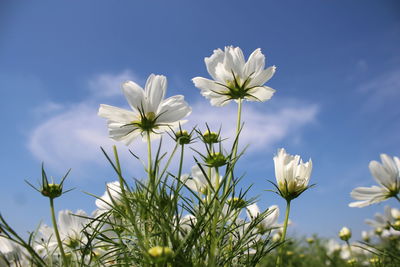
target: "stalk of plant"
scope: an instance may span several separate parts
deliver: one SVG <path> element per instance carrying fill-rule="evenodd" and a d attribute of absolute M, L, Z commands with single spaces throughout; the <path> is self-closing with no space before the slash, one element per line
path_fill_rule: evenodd
<path fill-rule="evenodd" d="M 61 255 L 64 264 L 67 264 L 67 259 L 60 236 L 58 229 L 57 223 L 56 221 L 54 207 L 54 203 L 53 198 L 49 198 L 50 202 L 50 206 L 51 218 L 55 234 L 57 240 L 58 246 L 60 250 Z"/>
<path fill-rule="evenodd" d="M 40 193 L 45 197 L 49 198 L 50 204 L 50 210 L 52 222 L 57 242 L 61 255 L 63 263 L 67 264 L 68 260 L 66 256 L 61 238 L 59 232 L 58 227 L 55 216 L 54 199 L 59 197 L 64 194 L 72 190 L 72 189 L 66 190 L 68 191 L 63 191 L 63 184 L 65 180 L 70 172 L 70 170 L 66 173 L 59 184 L 56 184 L 52 181 L 50 184 L 47 175 L 44 169 L 44 165 L 42 163 L 42 182 L 40 188 L 38 189 L 30 183 L 26 181 L 30 186 Z"/>
<path fill-rule="evenodd" d="M 280 242 L 284 244 L 285 240 L 289 217 L 291 201 L 296 198 L 302 193 L 313 185 L 308 185 L 312 170 L 312 163 L 311 158 L 308 162 L 304 163 L 303 162 L 299 155 L 292 156 L 292 155 L 286 153 L 285 149 L 279 149 L 277 155 L 274 157 L 275 173 L 277 184 L 270 181 L 277 189 L 276 193 L 286 200 L 287 205 L 286 206 L 285 218 L 283 232 Z M 282 265 L 282 257 L 283 247 L 282 245 L 278 253 L 276 264 L 279 267 Z"/>

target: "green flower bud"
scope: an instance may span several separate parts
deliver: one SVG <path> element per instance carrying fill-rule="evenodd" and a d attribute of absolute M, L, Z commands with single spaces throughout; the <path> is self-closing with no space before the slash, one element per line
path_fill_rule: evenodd
<path fill-rule="evenodd" d="M 58 197 L 62 195 L 63 188 L 62 185 L 58 184 L 43 184 L 42 186 L 41 193 L 42 195 L 53 199 Z"/>
<path fill-rule="evenodd" d="M 228 199 L 228 204 L 232 206 L 233 208 L 237 209 L 241 209 L 245 207 L 246 207 L 246 201 L 242 198 L 235 197 L 233 198 Z"/>
<path fill-rule="evenodd" d="M 203 137 L 203 141 L 208 144 L 217 143 L 219 142 L 219 134 L 215 132 L 211 132 L 207 130 L 207 131 L 204 132 L 202 136 Z"/>
<path fill-rule="evenodd" d="M 400 220 L 396 220 L 394 224 L 391 225 L 394 230 L 400 231 Z"/>
<path fill-rule="evenodd" d="M 156 258 L 162 258 L 169 257 L 173 255 L 173 251 L 171 248 L 167 247 L 156 246 L 151 248 L 148 251 L 148 253 L 151 257 Z"/>
<path fill-rule="evenodd" d="M 352 234 L 350 229 L 346 227 L 344 227 L 340 230 L 339 235 L 340 239 L 344 241 L 348 241 L 351 238 Z"/>
<path fill-rule="evenodd" d="M 349 259 L 347 262 L 349 265 L 353 265 L 358 262 L 357 261 L 355 258 L 354 258 Z"/>
<path fill-rule="evenodd" d="M 205 161 L 209 167 L 219 167 L 224 165 L 227 163 L 227 159 L 222 153 L 216 152 L 208 155 L 208 156 L 205 160 Z"/>
<path fill-rule="evenodd" d="M 191 141 L 191 135 L 185 130 L 179 130 L 181 131 L 177 131 L 175 134 L 176 141 L 179 142 L 180 145 L 189 144 Z"/>
<path fill-rule="evenodd" d="M 314 238 L 310 238 L 312 237 L 306 239 L 307 243 L 312 244 L 315 242 Z"/>
<path fill-rule="evenodd" d="M 375 234 L 379 236 L 382 234 L 383 230 L 381 227 L 377 227 L 376 229 L 375 227 Z"/>
<path fill-rule="evenodd" d="M 380 259 L 378 257 L 374 257 L 370 259 L 369 258 L 369 262 L 372 264 L 379 264 L 380 263 Z"/>

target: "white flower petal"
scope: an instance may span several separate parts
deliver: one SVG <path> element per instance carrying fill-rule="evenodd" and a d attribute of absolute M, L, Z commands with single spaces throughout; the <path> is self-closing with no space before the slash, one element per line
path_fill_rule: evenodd
<path fill-rule="evenodd" d="M 178 121 L 182 119 L 190 114 L 192 109 L 191 108 L 184 100 L 184 96 L 180 95 L 176 95 L 176 96 L 171 97 L 164 100 L 161 104 L 158 113 L 159 116 L 157 121 L 161 123 L 169 123 Z"/>
<path fill-rule="evenodd" d="M 129 123 L 137 119 L 137 114 L 131 111 L 112 106 L 103 104 L 101 104 L 98 112 L 98 116 L 102 117 L 115 122 L 126 123 L 124 124 Z"/>
<path fill-rule="evenodd" d="M 271 79 L 274 74 L 276 70 L 276 66 L 272 66 L 255 74 L 254 77 L 252 77 L 248 85 L 248 87 L 261 86 L 265 84 L 269 79 Z"/>
<path fill-rule="evenodd" d="M 244 69 L 244 75 L 248 77 L 248 76 L 253 75 L 263 70 L 265 66 L 265 57 L 262 53 L 260 48 L 258 48 L 250 55 L 248 60 L 245 64 Z"/>
<path fill-rule="evenodd" d="M 146 105 L 144 93 L 143 89 L 133 81 L 127 81 L 122 84 L 122 89 L 127 101 L 133 110 L 137 110 L 142 108 L 142 106 Z"/>
<path fill-rule="evenodd" d="M 270 99 L 273 95 L 275 91 L 275 90 L 271 88 L 266 86 L 261 86 L 263 87 L 256 87 L 249 91 L 249 95 L 250 93 L 252 97 L 247 98 L 247 100 L 252 101 L 259 101 L 263 102 Z"/>
<path fill-rule="evenodd" d="M 148 77 L 145 88 L 147 104 L 147 108 L 144 112 L 157 112 L 159 106 L 161 102 L 164 98 L 167 86 L 167 80 L 165 76 L 152 74 Z"/>
<path fill-rule="evenodd" d="M 222 80 L 220 80 L 215 71 L 218 63 L 222 63 L 224 59 L 224 52 L 220 49 L 216 49 L 210 57 L 207 57 L 205 58 L 205 62 L 208 72 L 213 79 L 217 81 L 221 81 L 225 82 Z"/>

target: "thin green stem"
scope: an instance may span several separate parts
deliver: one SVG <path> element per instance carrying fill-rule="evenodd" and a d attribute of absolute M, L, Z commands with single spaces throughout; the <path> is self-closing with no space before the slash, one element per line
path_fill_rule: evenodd
<path fill-rule="evenodd" d="M 151 144 L 150 133 L 151 132 L 147 131 L 147 140 L 148 158 L 148 167 L 147 171 L 148 171 L 149 182 L 153 187 L 155 184 L 155 180 L 152 174 L 152 159 Z"/>
<path fill-rule="evenodd" d="M 290 205 L 291 201 L 289 200 L 287 200 L 286 210 L 285 214 L 285 218 L 284 223 L 283 230 L 280 242 L 283 243 L 285 241 L 287 229 L 289 218 L 290 209 Z M 281 244 L 281 246 L 278 253 L 278 257 L 277 259 L 276 266 L 279 267 L 282 265 L 283 244 Z"/>
<path fill-rule="evenodd" d="M 211 254 L 210 256 L 211 262 L 210 266 L 216 266 L 217 258 L 217 251 L 218 241 L 219 239 L 217 235 L 217 228 L 218 222 L 220 218 L 221 210 L 220 200 L 218 196 L 219 192 L 220 183 L 219 178 L 219 169 L 215 167 L 215 179 L 216 177 L 215 184 L 215 191 L 216 197 L 214 197 L 214 212 L 212 226 L 212 231 L 211 250 Z M 210 178 L 212 182 L 212 177 L 210 177 Z"/>
<path fill-rule="evenodd" d="M 240 130 L 241 125 L 241 121 L 242 103 L 242 99 L 239 99 L 238 106 L 237 118 L 236 133 L 236 143 L 234 147 L 233 154 L 233 158 L 236 158 L 237 154 L 238 146 L 238 141 L 239 141 L 238 137 Z"/>
<path fill-rule="evenodd" d="M 393 196 L 400 202 L 400 199 L 398 195 Z"/>
<path fill-rule="evenodd" d="M 355 259 L 353 253 L 351 246 L 348 240 L 345 241 L 348 247 L 350 253 L 351 259 L 350 258 L 351 262 L 351 265 L 354 266 L 354 264 L 353 260 Z"/>
<path fill-rule="evenodd" d="M 184 151 L 184 144 L 182 144 L 181 147 L 181 152 L 179 166 L 177 179 L 178 179 L 177 185 L 178 184 L 176 191 L 174 195 L 175 201 L 175 214 L 176 218 L 178 218 L 179 218 L 178 201 L 180 189 L 181 189 L 182 185 L 181 177 L 183 165 Z M 176 229 L 180 228 L 179 227 L 179 220 L 177 219 L 176 222 Z M 177 235 L 179 235 L 179 231 L 177 231 Z"/>
<path fill-rule="evenodd" d="M 242 99 L 239 99 L 238 102 L 237 118 L 236 129 L 235 142 L 233 148 L 232 154 L 232 158 L 231 159 L 235 160 L 237 156 L 238 146 L 239 140 L 239 136 L 241 124 L 242 103 Z M 233 170 L 234 168 L 232 167 L 224 188 L 224 194 L 227 192 L 229 187 L 232 180 L 233 174 Z"/>
<path fill-rule="evenodd" d="M 121 195 L 125 205 L 126 210 L 129 214 L 130 218 L 134 224 L 135 221 L 135 218 L 133 214 L 132 210 L 130 206 L 129 200 L 126 194 L 125 185 L 124 187 L 125 182 L 122 175 L 122 170 L 120 164 L 119 158 L 116 146 L 114 144 L 113 149 L 115 160 L 116 166 L 118 174 L 119 182 L 121 191 Z"/>
<path fill-rule="evenodd" d="M 179 145 L 179 143 L 177 142 L 167 162 L 159 176 L 160 177 L 162 177 L 166 171 L 170 164 L 173 158 L 173 157 L 175 154 Z"/>
<path fill-rule="evenodd" d="M 58 246 L 60 250 L 63 261 L 63 264 L 67 265 L 67 258 L 65 254 L 62 242 L 60 236 L 56 220 L 54 208 L 54 202 L 53 198 L 49 198 L 50 200 L 50 205 L 51 217 L 55 234 L 57 240 Z"/>

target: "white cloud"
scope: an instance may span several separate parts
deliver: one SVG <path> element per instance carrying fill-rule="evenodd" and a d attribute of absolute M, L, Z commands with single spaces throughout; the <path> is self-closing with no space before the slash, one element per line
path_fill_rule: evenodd
<path fill-rule="evenodd" d="M 387 72 L 376 77 L 363 84 L 359 87 L 359 91 L 364 94 L 368 96 L 368 98 L 364 105 L 364 110 L 373 111 L 391 105 L 398 105 L 398 101 L 400 97 L 400 69 L 396 69 L 389 72 Z"/>
<path fill-rule="evenodd" d="M 98 75 L 88 81 L 90 91 L 92 92 L 93 96 L 100 97 L 109 97 L 116 96 L 121 94 L 121 84 L 128 80 L 132 80 L 140 83 L 136 77 L 131 70 L 126 70 L 118 74 L 105 73 Z"/>
<path fill-rule="evenodd" d="M 75 170 L 84 170 L 99 166 L 106 166 L 104 157 L 100 151 L 99 146 L 109 148 L 116 143 L 107 137 L 106 121 L 97 115 L 98 104 L 94 96 L 85 101 L 66 107 L 60 112 L 37 125 L 32 131 L 29 141 L 29 148 L 35 157 L 48 165 L 61 171 L 71 167 Z M 314 105 L 306 105 L 295 101 L 284 103 L 277 98 L 270 101 L 281 102 L 281 107 L 275 103 L 276 109 L 268 113 L 264 110 L 253 108 L 252 103 L 246 102 L 244 106 L 243 119 L 245 126 L 240 141 L 241 145 L 250 144 L 249 152 L 270 149 L 273 145 L 287 137 L 294 136 L 298 137 L 302 129 L 314 121 L 318 112 L 318 107 Z M 232 137 L 226 142 L 232 142 L 235 131 L 237 106 L 232 103 L 225 107 L 219 108 L 211 107 L 207 101 L 202 99 L 192 105 L 193 111 L 188 124 L 183 127 L 189 129 L 197 124 L 204 131 L 206 121 L 212 129 L 217 130 L 222 124 L 222 133 L 224 137 Z M 98 88 L 109 88 L 110 81 L 117 80 L 124 75 L 102 75 L 108 79 L 97 79 L 89 84 L 97 84 Z M 136 140 L 130 148 L 145 159 L 146 155 L 146 145 L 140 140 Z M 126 147 L 120 145 L 120 152 L 125 151 L 122 156 L 122 164 L 129 164 L 133 169 L 141 163 L 132 164 L 132 157 L 128 155 Z M 173 146 L 171 142 L 164 142 L 164 151 L 171 151 Z M 99 82 L 104 80 L 104 85 Z M 198 143 L 195 147 L 201 147 Z"/>

